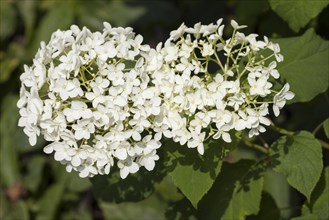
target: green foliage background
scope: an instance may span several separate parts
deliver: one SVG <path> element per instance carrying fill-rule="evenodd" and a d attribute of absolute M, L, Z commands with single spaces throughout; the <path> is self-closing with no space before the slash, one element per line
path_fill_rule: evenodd
<path fill-rule="evenodd" d="M 329 219 L 329 213 L 329 168 L 329 150 L 321 146 L 318 140 L 329 142 L 329 103 L 328 89 L 329 79 L 329 11 L 328 0 L 230 0 L 224 1 L 198 0 L 130 0 L 0 0 L 0 121 L 0 188 L 0 219 L 9 220 L 94 219 L 282 219 Z M 285 108 L 279 118 L 273 120 L 280 126 L 292 131 L 305 130 L 297 133 L 269 131 L 259 139 L 251 140 L 262 145 L 273 143 L 266 157 L 248 146 L 249 144 L 235 142 L 229 145 L 221 143 L 209 143 L 203 157 L 187 149 L 180 149 L 172 143 L 167 143 L 154 172 L 140 172 L 121 181 L 115 169 L 108 177 L 96 177 L 91 180 L 79 178 L 76 173 L 67 174 L 63 166 L 42 152 L 42 148 L 46 143 L 40 138 L 38 146 L 30 147 L 26 137 L 17 125 L 19 116 L 16 105 L 20 85 L 19 77 L 23 70 L 23 64 L 30 65 L 41 40 L 48 41 L 52 32 L 59 28 L 66 29 L 72 24 L 86 26 L 94 31 L 101 30 L 103 21 L 108 21 L 114 26 L 132 26 L 136 32 L 144 36 L 144 42 L 154 46 L 168 37 L 170 31 L 176 28 L 183 22 L 190 26 L 200 21 L 206 24 L 213 22 L 222 17 L 227 23 L 231 18 L 249 26 L 245 32 L 268 36 L 280 43 L 285 62 L 279 66 L 279 70 L 285 80 L 291 84 L 291 89 L 297 94 L 292 104 Z"/>

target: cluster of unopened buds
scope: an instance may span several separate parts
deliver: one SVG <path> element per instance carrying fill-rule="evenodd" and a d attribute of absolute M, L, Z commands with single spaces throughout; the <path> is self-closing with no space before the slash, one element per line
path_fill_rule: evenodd
<path fill-rule="evenodd" d="M 279 46 L 271 42 L 265 37 L 263 41 L 257 39 L 257 34 L 246 35 L 239 31 L 246 26 L 240 26 L 232 19 L 233 35 L 228 39 L 223 38 L 224 26 L 221 19 L 215 24 L 204 25 L 196 23 L 193 28 L 183 24 L 176 30 L 171 32 L 170 37 L 162 46 L 161 42 L 154 50 L 147 45 L 142 44 L 143 37 L 134 33 L 132 28 L 113 27 L 105 22 L 103 32 L 92 32 L 85 27 L 81 29 L 74 25 L 67 31 L 55 31 L 47 45 L 42 42 L 31 67 L 25 66 L 25 71 L 20 78 L 22 83 L 18 105 L 20 112 L 19 126 L 23 127 L 31 145 L 36 145 L 38 135 L 42 135 L 49 144 L 43 149 L 46 154 L 54 153 L 54 158 L 66 166 L 67 171 L 76 170 L 81 177 L 109 174 L 111 167 L 116 165 L 120 170 L 120 178 L 126 178 L 129 173 L 136 173 L 142 166 L 150 171 L 154 169 L 155 163 L 159 158 L 157 152 L 165 137 L 190 148 L 196 148 L 200 154 L 204 154 L 204 142 L 209 138 L 231 142 L 231 134 L 238 131 L 246 130 L 251 137 L 265 131 L 265 126 L 270 125 L 269 114 L 269 105 L 273 108 L 274 114 L 278 116 L 286 101 L 292 99 L 294 95 L 286 83 L 280 91 L 273 90 L 273 82 L 277 83 L 280 76 L 276 69 L 277 63 L 283 61 Z"/>

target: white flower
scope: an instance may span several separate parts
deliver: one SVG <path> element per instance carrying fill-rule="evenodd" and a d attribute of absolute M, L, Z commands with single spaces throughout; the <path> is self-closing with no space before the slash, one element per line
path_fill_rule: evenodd
<path fill-rule="evenodd" d="M 77 140 L 85 139 L 89 139 L 90 138 L 90 134 L 92 134 L 95 132 L 95 128 L 93 123 L 88 119 L 82 119 L 77 121 L 77 124 L 73 124 L 72 127 L 75 130 L 74 135 Z"/>
<path fill-rule="evenodd" d="M 203 132 L 199 134 L 195 132 L 191 132 L 191 134 L 192 138 L 188 141 L 187 146 L 190 148 L 197 148 L 197 149 L 199 153 L 199 154 L 203 155 L 204 153 L 204 147 L 203 143 L 205 138 L 206 133 L 204 132 Z"/>
<path fill-rule="evenodd" d="M 275 61 L 272 61 L 269 65 L 267 69 L 264 69 L 268 75 L 269 73 L 273 78 L 277 79 L 281 76 L 280 75 L 277 69 L 276 70 L 277 65 Z"/>
<path fill-rule="evenodd" d="M 114 58 L 116 56 L 117 52 L 117 51 L 112 42 L 107 42 L 102 45 L 95 47 L 95 51 L 97 54 L 99 59 L 103 61 L 105 61 L 109 58 Z"/>
<path fill-rule="evenodd" d="M 250 45 L 250 49 L 254 51 L 258 51 L 262 49 L 264 49 L 267 44 L 265 42 L 261 41 L 257 41 L 256 38 L 259 35 L 255 34 L 251 34 L 247 36 L 246 39 L 249 43 Z"/>
<path fill-rule="evenodd" d="M 269 43 L 268 48 L 272 50 L 274 53 L 275 57 L 277 61 L 277 62 L 281 62 L 283 61 L 283 57 L 281 53 L 280 55 L 280 49 L 279 44 L 273 43 Z"/>
<path fill-rule="evenodd" d="M 259 95 L 263 97 L 271 93 L 270 89 L 272 86 L 272 84 L 268 82 L 266 78 L 262 77 L 258 79 L 252 77 L 248 77 L 248 82 L 250 86 L 250 95 Z"/>
<path fill-rule="evenodd" d="M 159 160 L 159 156 L 157 155 L 155 150 L 153 150 L 153 151 L 146 155 L 141 157 L 138 159 L 138 163 L 145 167 L 148 171 L 152 171 L 154 169 L 155 165 L 155 161 Z"/>
<path fill-rule="evenodd" d="M 74 150 L 68 145 L 64 143 L 54 143 L 53 147 L 52 145 L 54 152 L 55 150 L 54 158 L 56 161 L 60 161 L 67 160 L 67 161 L 71 160 L 71 156 L 74 154 Z"/>
<path fill-rule="evenodd" d="M 235 20 L 231 20 L 231 26 L 235 29 L 242 29 L 246 27 L 248 26 L 244 25 L 239 26 L 237 22 Z"/>
<path fill-rule="evenodd" d="M 123 180 L 124 179 L 128 176 L 129 173 L 136 173 L 139 169 L 139 165 L 135 162 L 130 159 L 128 160 L 122 161 L 118 161 L 117 165 L 120 169 L 120 176 Z"/>
<path fill-rule="evenodd" d="M 212 47 L 214 47 L 210 44 L 207 43 L 203 44 L 202 55 L 203 57 L 210 56 L 214 53 L 214 51 Z"/>
<path fill-rule="evenodd" d="M 75 78 L 72 80 L 66 80 L 65 78 L 61 78 L 61 79 L 56 80 L 53 91 L 57 93 L 59 93 L 61 99 L 66 100 L 69 98 L 73 98 L 79 96 L 83 96 L 83 90 L 81 89 L 79 80 L 76 78 Z"/>
<path fill-rule="evenodd" d="M 102 92 L 107 88 L 109 87 L 110 83 L 108 79 L 105 79 L 99 76 L 97 78 L 96 76 L 95 82 L 91 82 L 90 85 L 92 88 L 95 87 L 97 88 Z"/>
<path fill-rule="evenodd" d="M 79 101 L 72 101 L 71 103 L 71 107 L 69 108 L 65 108 L 63 111 L 64 115 L 65 115 L 68 122 L 72 122 L 81 118 L 86 119 L 88 119 L 92 117 L 93 115 L 92 111 L 89 109 L 86 103 Z"/>
<path fill-rule="evenodd" d="M 164 54 L 164 59 L 166 62 L 170 62 L 176 60 L 178 57 L 178 47 L 174 46 L 168 46 L 163 49 L 165 56 Z"/>
<path fill-rule="evenodd" d="M 109 115 L 110 111 L 108 111 L 108 109 L 102 105 L 98 105 L 97 108 L 97 110 L 93 112 L 92 113 L 95 120 L 94 123 L 97 127 L 106 126 L 110 123 L 110 117 Z"/>
<path fill-rule="evenodd" d="M 124 83 L 124 81 L 123 76 L 124 76 L 122 71 L 124 70 L 125 66 L 123 63 L 121 63 L 116 66 L 112 65 L 111 64 L 108 68 L 108 74 L 107 76 L 110 81 L 111 81 L 114 86 L 123 85 Z"/>
<path fill-rule="evenodd" d="M 170 32 L 170 39 L 174 41 L 175 41 L 180 37 L 181 37 L 183 33 L 184 33 L 186 28 L 187 28 L 185 24 L 183 22 L 180 27 L 176 30 Z"/>
<path fill-rule="evenodd" d="M 160 46 L 155 50 L 148 45 L 142 45 L 143 37 L 135 34 L 131 28 L 115 28 L 105 22 L 103 32 L 92 32 L 85 27 L 81 29 L 74 25 L 67 31 L 56 31 L 52 36 L 48 44 L 43 42 L 34 59 L 32 67 L 24 66 L 25 72 L 21 75 L 22 87 L 20 93 L 20 98 L 17 105 L 20 109 L 20 115 L 19 124 L 27 135 L 32 146 L 36 143 L 37 137 L 41 134 L 51 144 L 44 148 L 46 153 L 54 153 L 55 159 L 65 165 L 68 172 L 77 171 L 81 177 L 109 174 L 111 166 L 117 161 L 118 166 L 125 165 L 121 170 L 122 178 L 126 177 L 130 173 L 137 172 L 139 166 L 144 166 L 148 169 L 153 169 L 154 163 L 158 158 L 153 152 L 161 146 L 159 139 L 160 131 L 153 130 L 162 126 L 162 122 L 154 119 L 160 114 L 163 101 L 159 96 L 160 93 L 151 80 L 152 71 L 162 69 L 163 57 L 160 53 Z M 134 146 L 148 137 L 153 137 L 156 133 L 158 139 L 147 139 L 142 150 L 136 150 Z M 178 50 L 174 51 L 168 50 L 168 56 L 178 56 Z M 168 126 L 162 133 L 169 137 L 171 132 Z"/>
<path fill-rule="evenodd" d="M 102 104 L 106 101 L 106 97 L 102 94 L 101 90 L 97 87 L 93 87 L 93 92 L 86 92 L 86 94 L 85 95 L 88 100 L 92 100 L 92 104 L 95 109 L 98 105 L 98 104 Z"/>
<path fill-rule="evenodd" d="M 220 127 L 216 127 L 218 128 L 218 131 L 215 135 L 214 133 L 213 139 L 219 139 L 221 136 L 223 140 L 228 143 L 232 142 L 232 140 L 229 133 L 228 132 L 230 129 L 230 127 L 226 125 Z"/>
<path fill-rule="evenodd" d="M 280 112 L 280 108 L 281 110 L 286 103 L 286 100 L 290 100 L 294 98 L 294 93 L 290 91 L 289 90 L 290 87 L 288 83 L 286 83 L 283 88 L 282 88 L 280 92 L 279 92 L 274 96 L 273 103 L 274 101 L 273 107 L 273 111 L 276 117 L 277 116 L 278 116 Z"/>
<path fill-rule="evenodd" d="M 42 42 L 31 66 L 24 66 L 24 72 L 20 77 L 22 84 L 18 105 L 20 116 L 18 124 L 29 138 L 30 145 L 35 145 L 39 134 L 51 143 L 44 148 L 46 154 L 54 153 L 55 160 L 66 166 L 67 172 L 76 171 L 82 178 L 109 174 L 112 166 L 118 165 L 121 178 L 125 178 L 131 173 L 137 172 L 142 166 L 151 171 L 159 157 L 156 152 L 162 145 L 161 140 L 168 138 L 188 148 L 195 148 L 200 155 L 204 154 L 204 143 L 208 138 L 217 139 L 221 138 L 226 142 L 232 142 L 231 134 L 237 131 L 247 130 L 250 137 L 265 131 L 270 122 L 268 118 L 268 105 L 273 99 L 273 111 L 277 117 L 280 109 L 294 96 L 287 83 L 280 92 L 273 91 L 275 80 L 280 78 L 276 63 L 283 60 L 279 45 L 272 43 L 265 36 L 263 41 L 257 39 L 257 34 L 246 35 L 238 31 L 245 27 L 232 20 L 233 35 L 224 40 L 224 26 L 220 18 L 215 24 L 206 25 L 199 23 L 190 28 L 183 24 L 176 30 L 171 32 L 170 38 L 163 44 L 159 43 L 155 49 L 143 44 L 143 37 L 134 33 L 132 28 L 113 27 L 105 22 L 103 32 L 92 32 L 86 27 L 80 28 L 73 24 L 67 32 L 59 30 L 52 34 L 49 44 Z"/>

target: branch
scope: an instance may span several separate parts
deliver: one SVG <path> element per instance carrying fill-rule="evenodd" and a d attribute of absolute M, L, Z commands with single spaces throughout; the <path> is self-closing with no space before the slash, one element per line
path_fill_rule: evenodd
<path fill-rule="evenodd" d="M 249 147 L 257 150 L 265 154 L 269 154 L 269 150 L 266 148 L 260 145 L 252 143 L 252 142 L 245 140 L 243 140 L 244 144 Z"/>

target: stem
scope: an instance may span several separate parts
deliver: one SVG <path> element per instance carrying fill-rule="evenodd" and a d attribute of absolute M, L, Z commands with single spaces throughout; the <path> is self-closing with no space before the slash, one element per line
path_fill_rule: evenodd
<path fill-rule="evenodd" d="M 216 63 L 219 65 L 225 75 L 225 71 L 223 66 L 218 56 L 216 51 L 215 50 L 214 54 L 217 61 Z"/>
<path fill-rule="evenodd" d="M 265 148 L 269 148 L 269 145 L 261 135 L 258 136 L 260 140 L 263 144 L 263 145 Z"/>
<path fill-rule="evenodd" d="M 255 144 L 246 140 L 243 140 L 244 144 L 248 146 L 249 147 L 253 148 L 265 154 L 269 154 L 269 150 L 266 148 L 260 145 Z"/>
<path fill-rule="evenodd" d="M 263 60 L 258 61 L 254 64 L 257 64 L 255 65 L 260 64 L 265 61 L 273 57 L 274 55 L 275 54 L 271 54 L 271 55 L 267 57 L 262 59 Z"/>
<path fill-rule="evenodd" d="M 294 135 L 294 132 L 290 131 L 287 130 L 276 126 L 273 124 L 272 124 L 268 127 L 275 131 L 280 132 L 278 133 L 290 136 Z"/>
<path fill-rule="evenodd" d="M 319 141 L 323 148 L 328 149 L 329 151 L 329 143 L 328 143 L 317 138 L 318 142 Z"/>
<path fill-rule="evenodd" d="M 269 127 L 273 130 L 274 130 L 280 133 L 281 134 L 287 135 L 290 136 L 294 135 L 294 132 L 286 130 L 287 129 L 280 128 L 276 126 L 273 124 L 272 123 Z M 317 140 L 321 143 L 322 147 L 329 150 L 329 143 L 326 142 L 321 140 L 322 139 L 314 138 Z M 322 126 L 317 126 L 317 127 L 313 132 L 313 136 L 321 127 Z M 321 125 L 324 123 L 319 124 Z"/>
<path fill-rule="evenodd" d="M 322 122 L 313 130 L 312 134 L 315 136 L 318 131 L 320 130 L 323 125 L 324 121 Z"/>

